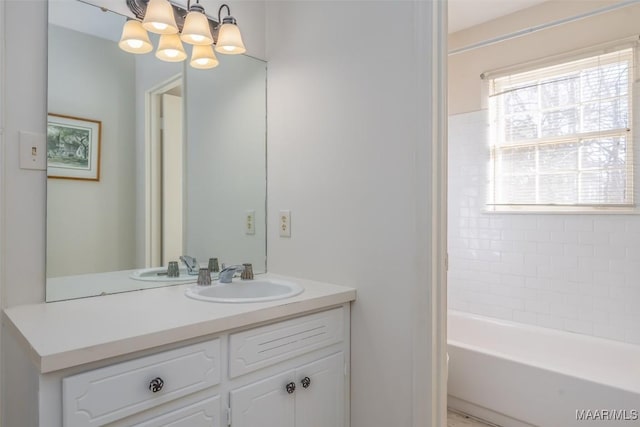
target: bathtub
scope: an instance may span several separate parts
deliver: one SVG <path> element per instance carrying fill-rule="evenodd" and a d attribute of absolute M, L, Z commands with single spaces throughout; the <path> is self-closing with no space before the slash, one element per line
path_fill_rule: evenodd
<path fill-rule="evenodd" d="M 640 346 L 484 317 L 450 310 L 448 316 L 448 350 L 449 354 L 448 403 L 449 407 L 505 427 L 528 427 L 611 426 L 615 425 L 640 426 Z"/>

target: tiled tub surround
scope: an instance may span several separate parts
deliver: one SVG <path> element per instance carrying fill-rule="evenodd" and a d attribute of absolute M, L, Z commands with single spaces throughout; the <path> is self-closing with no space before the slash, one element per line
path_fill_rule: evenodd
<path fill-rule="evenodd" d="M 449 308 L 529 324 L 640 344 L 640 216 L 636 214 L 574 214 L 488 213 L 485 208 L 489 161 L 487 110 L 449 116 Z"/>

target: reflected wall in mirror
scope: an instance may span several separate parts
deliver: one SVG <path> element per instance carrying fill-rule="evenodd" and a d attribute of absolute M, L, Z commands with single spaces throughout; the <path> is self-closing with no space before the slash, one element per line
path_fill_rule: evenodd
<path fill-rule="evenodd" d="M 220 66 L 209 70 L 197 70 L 180 63 L 161 62 L 153 54 L 133 55 L 120 50 L 117 44 L 125 18 L 75 0 L 50 0 L 49 5 L 49 40 L 48 109 L 50 113 L 99 121 L 102 125 L 99 181 L 48 178 L 47 196 L 47 301 L 52 301 L 162 286 L 175 283 L 167 280 L 143 281 L 131 279 L 130 275 L 141 268 L 162 267 L 186 254 L 195 257 L 204 268 L 209 258 L 217 257 L 221 263 L 233 264 L 249 262 L 256 273 L 266 271 L 266 63 L 244 55 L 219 56 Z M 247 230 L 247 216 L 253 216 L 253 230 Z M 52 151 L 62 143 L 47 141 Z M 63 152 L 76 153 L 72 148 L 64 148 Z"/>

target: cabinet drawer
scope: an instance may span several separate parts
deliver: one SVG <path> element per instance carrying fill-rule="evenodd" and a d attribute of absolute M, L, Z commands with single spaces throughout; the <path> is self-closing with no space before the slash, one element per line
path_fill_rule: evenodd
<path fill-rule="evenodd" d="M 220 383 L 220 341 L 217 339 L 148 356 L 75 375 L 63 379 L 63 420 L 66 427 L 97 426 L 111 422 L 197 391 Z M 161 379 L 155 382 L 157 391 L 151 391 L 151 382 L 156 379 Z"/>
<path fill-rule="evenodd" d="M 344 311 L 342 307 L 331 310 L 273 324 L 237 333 L 230 335 L 229 342 L 230 355 L 229 364 L 229 377 L 233 378 L 323 347 L 331 345 L 342 341 L 344 333 Z"/>
<path fill-rule="evenodd" d="M 221 423 L 221 412 L 220 397 L 216 396 L 202 401 L 189 406 L 172 411 L 147 421 L 135 425 L 138 427 L 202 427 L 220 427 Z"/>

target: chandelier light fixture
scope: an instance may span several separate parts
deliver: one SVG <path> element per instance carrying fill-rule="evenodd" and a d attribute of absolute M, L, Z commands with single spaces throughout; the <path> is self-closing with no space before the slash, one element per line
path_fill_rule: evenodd
<path fill-rule="evenodd" d="M 230 16 L 230 10 L 228 5 L 224 4 L 220 6 L 218 13 L 218 20 L 220 27 L 218 33 L 218 38 L 215 50 L 220 53 L 227 54 L 241 54 L 246 52 L 238 26 L 234 17 Z M 226 7 L 227 11 L 227 16 L 221 20 L 221 10 Z"/>
<path fill-rule="evenodd" d="M 159 34 L 176 34 L 179 30 L 176 22 L 171 4 L 166 0 L 150 0 L 147 5 L 144 17 L 142 21 L 143 27 L 148 31 Z"/>
<path fill-rule="evenodd" d="M 194 45 L 192 49 L 192 54 L 190 64 L 193 68 L 202 69 L 206 69 L 213 68 L 217 66 L 219 62 L 213 50 L 212 45 Z"/>
<path fill-rule="evenodd" d="M 150 40 L 147 32 L 143 27 L 141 22 L 133 19 L 128 19 L 124 25 L 121 39 L 119 43 L 119 47 L 126 52 L 137 54 L 143 54 L 151 52 L 153 50 L 153 46 Z"/>
<path fill-rule="evenodd" d="M 180 38 L 186 43 L 193 45 L 212 45 L 214 42 L 211 32 L 208 19 L 203 8 L 198 2 L 189 7 L 189 11 L 186 16 Z"/>
<path fill-rule="evenodd" d="M 181 62 L 187 58 L 187 54 L 185 51 L 178 34 L 161 34 L 155 56 L 159 59 L 168 62 Z"/>
<path fill-rule="evenodd" d="M 197 0 L 192 4 L 191 0 L 188 1 L 186 10 L 166 0 L 125 0 L 135 18 L 126 20 L 118 47 L 127 52 L 137 54 L 146 54 L 154 49 L 147 32 L 158 33 L 160 37 L 155 56 L 163 61 L 172 62 L 184 61 L 188 56 L 182 42 L 192 45 L 190 64 L 195 69 L 208 69 L 216 67 L 219 63 L 214 51 L 224 54 L 243 54 L 246 50 L 236 20 L 231 14 L 229 6 L 224 4 L 219 7 L 217 21 L 207 16 L 203 6 Z M 221 19 L 222 10 L 226 8 L 227 15 Z"/>

